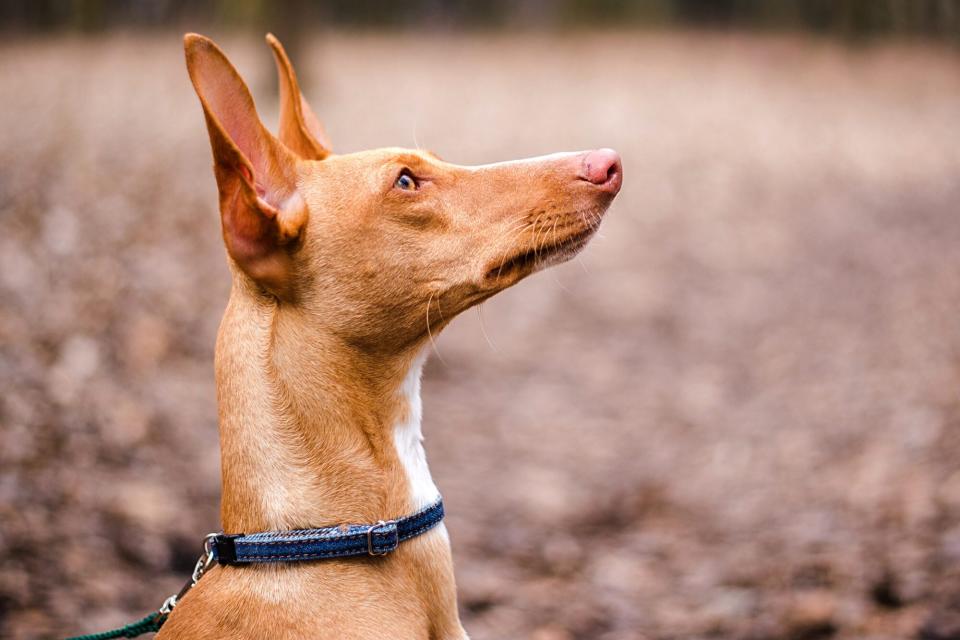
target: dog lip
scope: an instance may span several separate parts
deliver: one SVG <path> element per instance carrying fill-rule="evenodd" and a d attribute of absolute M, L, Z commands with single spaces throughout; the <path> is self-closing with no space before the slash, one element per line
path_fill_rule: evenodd
<path fill-rule="evenodd" d="M 531 268 L 535 270 L 539 267 L 551 264 L 551 259 L 561 255 L 567 255 L 576 252 L 585 245 L 597 230 L 597 226 L 591 225 L 582 230 L 567 236 L 560 240 L 543 247 L 529 248 L 500 263 L 495 263 L 486 271 L 485 280 L 496 280 L 503 276 L 521 272 Z"/>
<path fill-rule="evenodd" d="M 562 252 L 565 250 L 572 249 L 586 243 L 594 234 L 598 230 L 596 226 L 590 225 L 582 231 L 569 236 L 551 246 L 548 250 L 549 255 Z"/>

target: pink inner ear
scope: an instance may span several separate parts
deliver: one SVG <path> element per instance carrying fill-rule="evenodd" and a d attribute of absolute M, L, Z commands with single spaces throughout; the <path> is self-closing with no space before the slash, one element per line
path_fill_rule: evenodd
<path fill-rule="evenodd" d="M 263 131 L 252 98 L 243 82 L 225 60 L 221 60 L 218 56 L 204 56 L 194 67 L 197 83 L 212 114 L 219 122 L 230 139 L 251 163 L 258 177 L 267 175 L 269 165 L 264 148 Z M 252 182 L 252 176 L 245 175 Z"/>
<path fill-rule="evenodd" d="M 249 169 L 244 164 L 239 167 L 240 172 L 247 181 L 253 185 L 258 196 L 264 198 L 266 197 L 266 190 L 264 186 L 255 180 Z"/>

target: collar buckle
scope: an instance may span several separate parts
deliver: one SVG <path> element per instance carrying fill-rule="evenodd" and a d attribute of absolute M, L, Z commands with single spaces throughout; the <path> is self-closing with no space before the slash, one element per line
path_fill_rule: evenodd
<path fill-rule="evenodd" d="M 368 528 L 366 533 L 367 541 L 367 552 L 369 556 L 384 556 L 395 550 L 399 544 L 399 533 L 395 522 L 379 520 L 376 524 L 372 525 Z M 373 537 L 376 535 L 385 539 L 378 541 Z"/>

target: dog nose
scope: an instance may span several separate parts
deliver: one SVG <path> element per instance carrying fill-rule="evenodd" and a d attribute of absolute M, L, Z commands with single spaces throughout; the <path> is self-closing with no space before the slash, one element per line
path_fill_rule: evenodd
<path fill-rule="evenodd" d="M 583 157 L 578 177 L 595 185 L 602 190 L 615 195 L 620 189 L 622 182 L 622 165 L 620 155 L 612 149 L 604 148 L 586 153 Z"/>

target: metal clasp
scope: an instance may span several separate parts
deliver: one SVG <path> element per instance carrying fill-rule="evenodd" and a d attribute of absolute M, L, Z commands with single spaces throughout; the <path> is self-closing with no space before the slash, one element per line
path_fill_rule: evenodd
<path fill-rule="evenodd" d="M 213 543 L 218 534 L 214 533 L 210 533 L 205 536 L 203 544 L 203 553 L 198 559 L 191 576 L 178 593 L 170 596 L 166 599 L 158 611 L 163 615 L 169 614 L 179 602 L 199 581 L 210 567 L 214 564 L 215 560 L 213 550 Z"/>

